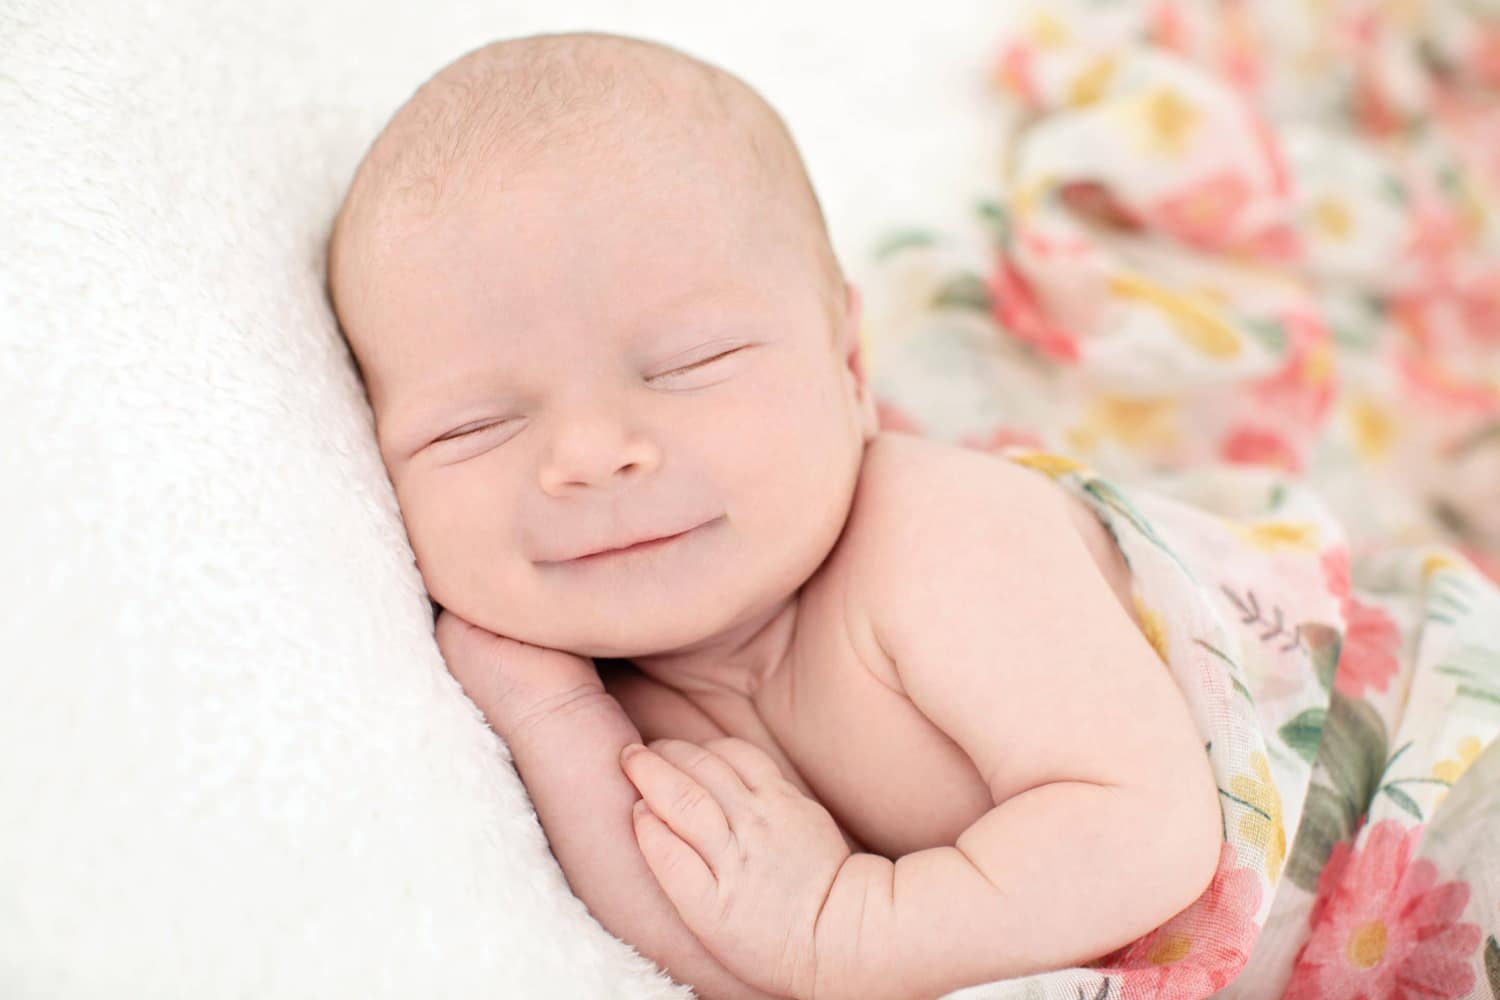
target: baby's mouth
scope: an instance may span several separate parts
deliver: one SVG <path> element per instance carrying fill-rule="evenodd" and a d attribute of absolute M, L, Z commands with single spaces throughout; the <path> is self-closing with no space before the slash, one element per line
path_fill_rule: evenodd
<path fill-rule="evenodd" d="M 711 522 L 705 523 L 672 535 L 643 541 L 619 548 L 609 549 L 563 561 L 563 565 L 594 565 L 603 563 L 628 560 L 672 547 L 676 543 L 687 538 Z"/>

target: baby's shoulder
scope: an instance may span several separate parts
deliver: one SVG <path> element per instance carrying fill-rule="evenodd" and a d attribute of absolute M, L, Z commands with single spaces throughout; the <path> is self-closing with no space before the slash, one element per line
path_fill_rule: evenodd
<path fill-rule="evenodd" d="M 861 472 L 860 487 L 888 497 L 895 491 L 902 491 L 907 498 L 942 507 L 947 499 L 962 501 L 966 497 L 982 496 L 987 500 L 1027 503 L 1054 497 L 1059 490 L 1049 479 L 1026 466 L 989 452 L 904 433 L 882 431 L 869 443 Z M 1003 493 L 997 498 L 992 491 L 1001 486 Z"/>
<path fill-rule="evenodd" d="M 1021 531 L 1040 524 L 1065 531 L 1072 518 L 1065 493 L 1043 475 L 999 456 L 912 435 L 882 432 L 867 447 L 846 527 L 840 545 L 840 577 L 852 634 L 874 635 L 883 623 L 878 619 L 904 603 L 900 595 L 919 585 L 930 592 L 941 589 L 945 581 L 926 573 L 920 582 L 911 577 L 917 566 L 943 565 L 946 554 L 973 547 L 984 525 L 1013 525 Z M 890 664 L 870 664 L 877 674 L 894 685 Z M 997 570 L 1006 563 L 1006 552 L 993 553 Z"/>
<path fill-rule="evenodd" d="M 869 557 L 896 557 L 903 548 L 917 541 L 934 539 L 941 525 L 974 524 L 970 518 L 1030 521 L 1039 514 L 1051 514 L 1067 508 L 1069 497 L 1047 477 L 998 455 L 907 434 L 882 432 L 868 444 L 849 518 L 848 545 Z"/>

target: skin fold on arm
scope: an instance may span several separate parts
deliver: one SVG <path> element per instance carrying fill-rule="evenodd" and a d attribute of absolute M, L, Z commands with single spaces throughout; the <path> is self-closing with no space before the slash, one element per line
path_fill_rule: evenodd
<path fill-rule="evenodd" d="M 593 664 L 587 659 L 493 635 L 444 610 L 437 623 L 437 641 L 450 670 L 494 730 L 505 741 L 553 851 L 572 889 L 606 928 L 707 1000 L 778 1000 L 775 996 L 743 983 L 720 965 L 685 925 L 642 858 L 631 825 L 631 808 L 639 796 L 618 765 L 621 748 L 642 738 L 619 704 L 607 694 Z"/>

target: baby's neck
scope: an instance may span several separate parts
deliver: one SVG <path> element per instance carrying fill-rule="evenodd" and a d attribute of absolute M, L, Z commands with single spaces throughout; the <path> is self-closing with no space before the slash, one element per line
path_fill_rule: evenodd
<path fill-rule="evenodd" d="M 726 631 L 683 648 L 632 658 L 630 662 L 643 673 L 657 681 L 689 695 L 734 696 L 753 701 L 757 691 L 779 671 L 789 658 L 798 618 L 799 599 L 794 593 L 775 606 Z"/>

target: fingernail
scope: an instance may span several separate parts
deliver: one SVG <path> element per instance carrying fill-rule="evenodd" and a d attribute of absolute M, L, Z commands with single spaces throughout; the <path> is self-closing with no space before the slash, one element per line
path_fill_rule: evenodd
<path fill-rule="evenodd" d="M 633 807 L 633 811 L 634 815 L 639 816 L 648 811 L 648 807 L 643 798 L 636 801 Z"/>
<path fill-rule="evenodd" d="M 621 754 L 621 760 L 627 760 L 635 754 L 644 750 L 644 746 L 639 743 L 631 743 L 623 748 Z"/>

